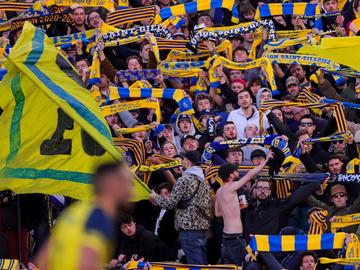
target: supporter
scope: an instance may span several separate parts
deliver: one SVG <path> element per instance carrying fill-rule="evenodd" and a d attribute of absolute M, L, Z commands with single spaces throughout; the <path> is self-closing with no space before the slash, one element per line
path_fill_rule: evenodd
<path fill-rule="evenodd" d="M 272 199 L 271 194 L 271 185 L 269 181 L 265 180 L 257 180 L 255 184 L 255 199 L 249 201 L 247 209 L 245 207 L 244 226 L 245 235 L 248 240 L 250 234 L 278 234 L 286 222 L 288 213 L 298 205 L 313 192 L 319 188 L 319 183 L 312 183 L 302 186 L 297 189 L 285 200 Z"/>
<path fill-rule="evenodd" d="M 286 80 L 285 86 L 286 84 L 286 89 L 289 95 L 292 99 L 297 97 L 300 92 L 300 85 L 299 81 L 296 77 L 292 76 L 288 77 Z"/>
<path fill-rule="evenodd" d="M 73 19 L 74 24 L 72 27 L 68 29 L 68 34 L 78 33 L 79 32 L 84 32 L 87 30 L 87 26 L 85 23 L 86 16 L 84 7 L 80 5 L 74 5 L 71 10 L 71 15 Z"/>
<path fill-rule="evenodd" d="M 231 121 L 227 121 L 224 126 L 223 129 L 223 137 L 227 140 L 233 140 L 237 138 L 237 130 L 235 124 Z"/>
<path fill-rule="evenodd" d="M 185 170 L 182 177 L 178 178 L 169 198 L 162 198 L 154 192 L 150 196 L 150 200 L 158 206 L 168 209 L 172 209 L 176 208 L 175 225 L 176 229 L 180 231 L 179 236 L 182 247 L 186 255 L 188 264 L 207 264 L 206 247 L 206 231 L 209 227 L 210 207 L 210 191 L 207 183 L 204 182 L 204 175 L 201 169 L 200 164 L 201 155 L 194 150 L 184 154 L 183 166 Z"/>
<path fill-rule="evenodd" d="M 232 264 L 241 265 L 245 260 L 246 251 L 245 253 L 246 242 L 243 236 L 243 227 L 240 216 L 240 211 L 239 200 L 237 195 L 237 191 L 254 177 L 258 173 L 260 172 L 265 165 L 267 160 L 273 156 L 269 155 L 261 164 L 248 172 L 245 176 L 239 179 L 238 164 L 239 163 L 222 165 L 219 169 L 219 176 L 225 184 L 217 190 L 216 194 L 215 211 L 215 215 L 223 218 L 224 222 L 222 250 L 221 254 L 223 262 L 226 264 Z"/>
<path fill-rule="evenodd" d="M 315 268 L 317 257 L 315 253 L 311 252 L 305 252 L 301 254 L 299 260 L 299 269 L 302 270 L 315 270 Z"/>
<path fill-rule="evenodd" d="M 116 259 L 120 254 L 125 255 L 129 260 L 135 255 L 138 259 L 143 258 L 149 261 L 164 261 L 173 259 L 169 254 L 168 249 L 162 241 L 154 234 L 150 231 L 141 226 L 136 224 L 132 216 L 124 213 L 119 222 L 120 229 L 120 233 L 117 242 L 117 246 L 116 251 L 114 254 Z"/>
<path fill-rule="evenodd" d="M 325 203 L 318 200 L 311 194 L 306 200 L 307 204 L 311 207 L 317 207 L 328 211 L 326 218 L 328 225 L 328 229 L 330 229 L 330 223 L 333 219 L 334 216 L 344 216 L 344 215 L 356 213 L 360 211 L 360 197 L 358 196 L 356 200 L 352 204 L 348 206 L 348 200 L 349 196 L 346 189 L 344 185 L 338 184 L 334 184 L 330 189 L 331 202 L 332 204 L 331 206 Z M 358 225 L 352 225 L 340 230 L 348 233 L 356 233 L 358 229 Z"/>
<path fill-rule="evenodd" d="M 250 162 L 249 161 L 251 160 L 252 162 L 251 154 L 257 149 L 259 149 L 265 153 L 265 154 L 268 153 L 268 150 L 262 146 L 254 144 L 249 144 L 241 148 L 244 154 L 244 161 Z M 259 129 L 257 125 L 255 124 L 249 124 L 245 127 L 244 132 L 244 137 L 247 138 L 251 138 L 258 137 L 259 135 Z"/>
<path fill-rule="evenodd" d="M 253 101 L 250 93 L 248 90 L 244 90 L 238 93 L 238 103 L 240 108 L 234 111 L 229 114 L 228 121 L 232 121 L 236 126 L 237 130 L 238 139 L 244 138 L 244 130 L 247 125 L 251 123 L 255 124 L 259 129 L 260 127 L 259 111 L 252 104 Z M 269 126 L 266 116 L 264 116 L 264 127 L 266 130 Z"/>
<path fill-rule="evenodd" d="M 240 164 L 242 163 L 244 154 L 243 153 L 242 149 L 239 147 L 232 147 L 226 151 L 226 162 L 230 164 L 236 164 L 234 163 Z"/>

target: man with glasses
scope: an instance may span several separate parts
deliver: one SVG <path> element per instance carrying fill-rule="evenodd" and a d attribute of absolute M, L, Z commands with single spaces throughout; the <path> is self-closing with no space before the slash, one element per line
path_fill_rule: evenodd
<path fill-rule="evenodd" d="M 346 215 L 360 212 L 360 196 L 358 196 L 351 206 L 347 206 L 349 196 L 347 190 L 345 186 L 340 184 L 336 184 L 331 187 L 330 191 L 331 197 L 331 201 L 332 205 L 331 206 L 317 199 L 312 195 L 305 200 L 309 207 L 316 207 L 321 208 L 328 211 L 327 221 L 328 223 L 332 221 L 334 216 L 342 216 Z M 340 229 L 347 233 L 355 233 L 358 229 L 358 225 L 353 225 Z M 327 227 L 330 228 L 330 226 Z"/>
<path fill-rule="evenodd" d="M 285 200 L 276 199 L 271 196 L 271 182 L 265 179 L 260 179 L 256 181 L 254 189 L 255 189 L 254 199 L 250 200 L 248 207 L 244 211 L 245 214 L 244 219 L 244 229 L 246 238 L 249 239 L 252 234 L 274 235 L 279 234 L 281 228 L 285 227 L 289 213 L 312 193 L 320 188 L 320 183 L 312 183 L 305 185 L 303 185 L 298 188 Z"/>

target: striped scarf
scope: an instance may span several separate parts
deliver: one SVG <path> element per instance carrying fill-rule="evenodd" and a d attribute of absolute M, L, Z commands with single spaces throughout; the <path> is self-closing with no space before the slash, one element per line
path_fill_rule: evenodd
<path fill-rule="evenodd" d="M 16 2 L 8 1 L 0 1 L 0 10 L 9 11 L 25 11 L 33 6 L 33 3 Z"/>
<path fill-rule="evenodd" d="M 318 210 L 318 209 L 312 211 L 309 216 L 310 222 L 310 227 L 308 233 L 308 234 L 315 235 L 313 234 L 317 235 L 325 233 L 328 227 L 326 223 L 326 218 L 328 215 L 328 211 L 324 210 Z"/>
<path fill-rule="evenodd" d="M 109 101 L 124 98 L 126 99 L 131 98 L 148 98 L 152 97 L 157 98 L 171 99 L 175 100 L 178 104 L 180 112 L 186 112 L 193 115 L 194 111 L 190 100 L 181 89 L 163 88 L 135 88 L 113 87 L 109 87 L 109 95 L 106 101 L 107 104 Z"/>
<path fill-rule="evenodd" d="M 15 259 L 0 259 L 0 269 L 5 270 L 17 270 L 19 267 L 19 261 Z"/>
<path fill-rule="evenodd" d="M 138 170 L 143 173 L 143 179 L 146 184 L 148 184 L 151 176 L 151 172 L 163 169 L 168 169 L 175 168 L 181 166 L 182 166 L 182 162 L 178 159 L 170 158 L 157 154 L 153 154 L 152 157 L 155 157 L 159 159 L 162 163 L 158 164 L 154 163 L 151 158 L 147 158 L 144 164 L 140 166 Z"/>
<path fill-rule="evenodd" d="M 278 94 L 277 85 L 276 85 L 274 73 L 272 67 L 271 62 L 268 58 L 262 57 L 249 62 L 239 62 L 241 63 L 231 61 L 224 57 L 214 56 L 203 63 L 209 68 L 209 76 L 211 84 L 210 87 L 215 88 L 220 88 L 220 79 L 217 73 L 217 69 L 221 64 L 229 69 L 240 70 L 245 70 L 254 68 L 263 67 L 265 70 L 268 76 L 270 87 L 272 91 L 273 96 Z"/>
<path fill-rule="evenodd" d="M 165 8 L 161 9 L 159 14 L 161 19 L 163 20 L 173 16 L 183 15 L 192 13 L 196 13 L 202 11 L 211 10 L 220 8 L 224 8 L 232 12 L 232 22 L 236 24 L 239 23 L 239 16 L 236 4 L 234 0 L 196 0 L 198 1 L 180 4 Z"/>
<path fill-rule="evenodd" d="M 130 8 L 117 10 L 109 14 L 107 19 L 106 22 L 111 25 L 117 27 L 121 26 L 121 25 L 133 23 L 142 21 L 143 20 L 149 20 L 154 21 L 155 17 L 155 6 L 148 6 L 144 7 Z"/>
<path fill-rule="evenodd" d="M 344 245 L 344 242 L 346 235 L 345 233 L 336 233 L 334 234 L 327 233 L 319 235 L 317 234 L 301 235 L 254 235 L 251 239 L 249 244 L 246 248 L 249 253 L 253 255 L 255 251 L 262 252 L 283 252 L 306 251 L 327 250 L 338 249 L 342 249 Z"/>
<path fill-rule="evenodd" d="M 134 161 L 137 167 L 138 166 L 144 164 L 146 157 L 146 151 L 145 147 L 143 143 L 139 141 L 134 139 L 120 138 L 113 138 L 113 142 L 115 146 L 119 147 L 122 149 L 127 149 L 127 151 L 131 151 L 133 153 L 134 157 Z"/>
<path fill-rule="evenodd" d="M 271 99 L 270 100 L 266 100 L 261 103 L 261 106 L 259 110 L 260 114 L 260 124 L 262 131 L 263 129 L 263 116 L 264 112 L 272 108 L 277 107 L 287 106 L 304 107 L 311 109 L 318 108 L 327 107 L 325 106 L 330 107 L 334 109 L 333 115 L 336 120 L 338 129 L 339 132 L 343 132 L 348 130 L 347 128 L 346 119 L 344 113 L 343 107 L 340 102 L 332 103 L 333 104 L 308 103 L 294 102 L 282 101 Z"/>
<path fill-rule="evenodd" d="M 202 164 L 201 167 L 203 170 L 205 174 L 205 179 L 209 181 L 212 178 L 216 178 L 218 175 L 218 171 L 220 167 L 221 166 L 210 166 L 206 164 Z M 246 165 L 239 165 L 238 170 L 241 172 L 246 172 L 254 168 L 256 166 Z M 264 167 L 261 171 L 261 174 L 268 175 L 268 167 Z"/>
<path fill-rule="evenodd" d="M 273 3 L 271 4 L 265 4 L 257 8 L 255 15 L 255 19 L 258 20 L 269 17 L 283 15 L 302 15 L 308 17 L 315 17 L 321 13 L 320 8 L 317 4 L 305 3 Z M 317 18 L 315 21 L 315 27 L 319 30 L 323 29 L 321 18 Z"/>

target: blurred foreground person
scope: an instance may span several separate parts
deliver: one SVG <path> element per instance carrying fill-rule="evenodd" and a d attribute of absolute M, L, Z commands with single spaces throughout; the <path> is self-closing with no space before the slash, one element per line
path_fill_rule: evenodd
<path fill-rule="evenodd" d="M 94 202 L 78 202 L 73 205 L 63 213 L 55 226 L 47 245 L 39 255 L 38 265 L 41 270 L 49 269 L 54 270 L 60 269 L 75 270 L 99 270 L 110 260 L 113 252 L 114 244 L 115 221 L 119 207 L 125 204 L 131 196 L 132 184 L 132 175 L 127 166 L 124 162 L 120 162 L 101 165 L 97 170 L 93 178 L 94 189 L 96 198 Z"/>

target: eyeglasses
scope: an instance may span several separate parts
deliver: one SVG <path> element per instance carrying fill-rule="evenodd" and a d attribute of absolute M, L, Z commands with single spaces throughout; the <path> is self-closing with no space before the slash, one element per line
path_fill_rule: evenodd
<path fill-rule="evenodd" d="M 268 187 L 257 186 L 256 189 L 262 191 L 268 191 L 271 189 Z"/>
<path fill-rule="evenodd" d="M 340 140 L 338 141 L 333 141 L 332 144 L 342 144 L 345 142 Z"/>
<path fill-rule="evenodd" d="M 299 124 L 303 127 L 307 127 L 306 126 L 310 127 L 313 126 L 313 123 L 309 122 L 302 122 Z"/>
<path fill-rule="evenodd" d="M 335 198 L 340 198 L 338 197 L 342 198 L 346 196 L 346 194 L 342 192 L 334 194 L 330 197 Z"/>

